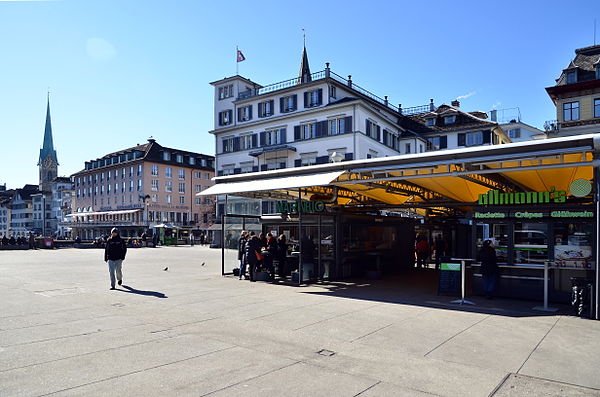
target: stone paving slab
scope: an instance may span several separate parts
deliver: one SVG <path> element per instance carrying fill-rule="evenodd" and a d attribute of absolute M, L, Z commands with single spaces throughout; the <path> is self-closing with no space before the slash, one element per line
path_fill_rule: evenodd
<path fill-rule="evenodd" d="M 584 395 L 597 395 L 600 363 L 600 322 L 554 314 L 545 315 L 529 310 L 539 302 L 488 301 L 476 299 L 476 308 L 449 304 L 450 297 L 437 296 L 428 290 L 404 289 L 388 280 L 326 283 L 301 287 L 250 282 L 220 275 L 220 251 L 201 247 L 164 247 L 155 249 L 130 249 L 124 268 L 126 288 L 109 292 L 106 265 L 101 260 L 102 250 L 73 250 L 0 252 L 0 396 L 40 396 L 55 392 L 65 395 L 236 395 L 285 396 L 289 395 L 362 396 L 454 396 L 555 395 L 564 385 L 573 386 Z M 517 371 L 522 378 L 508 376 Z"/>
<path fill-rule="evenodd" d="M 515 396 L 524 397 L 596 397 L 600 396 L 600 391 L 573 385 L 545 380 L 521 375 L 511 374 L 506 380 L 491 397 L 511 397 Z"/>

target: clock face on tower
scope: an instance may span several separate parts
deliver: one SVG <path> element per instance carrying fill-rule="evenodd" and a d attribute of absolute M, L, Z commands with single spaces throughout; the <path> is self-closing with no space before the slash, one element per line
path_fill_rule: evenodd
<path fill-rule="evenodd" d="M 42 166 L 46 168 L 51 168 L 55 167 L 55 163 L 53 159 L 49 156 L 45 158 L 42 163 Z"/>

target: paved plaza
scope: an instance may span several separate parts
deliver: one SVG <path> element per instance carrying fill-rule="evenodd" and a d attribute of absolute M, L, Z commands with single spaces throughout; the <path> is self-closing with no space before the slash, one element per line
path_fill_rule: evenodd
<path fill-rule="evenodd" d="M 600 396 L 600 321 L 585 320 L 563 314 L 539 315 L 529 309 L 538 302 L 475 299 L 477 307 L 462 307 L 448 303 L 453 298 L 438 296 L 427 290 L 413 290 L 388 282 L 340 282 L 303 287 L 244 281 L 219 275 L 221 251 L 198 246 L 130 249 L 123 266 L 124 284 L 115 291 L 109 291 L 109 276 L 100 249 L 76 249 L 0 252 L 0 396 L 189 396 L 592 396 Z"/>

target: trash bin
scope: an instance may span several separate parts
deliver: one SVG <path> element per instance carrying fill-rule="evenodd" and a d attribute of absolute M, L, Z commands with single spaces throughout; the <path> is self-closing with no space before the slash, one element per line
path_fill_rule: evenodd
<path fill-rule="evenodd" d="M 582 277 L 571 277 L 572 296 L 571 303 L 574 315 L 585 318 L 593 318 L 594 306 L 594 287 L 593 280 Z"/>

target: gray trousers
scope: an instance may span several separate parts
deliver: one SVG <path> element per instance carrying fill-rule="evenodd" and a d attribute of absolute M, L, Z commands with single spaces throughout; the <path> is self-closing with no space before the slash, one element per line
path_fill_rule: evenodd
<path fill-rule="evenodd" d="M 111 283 L 111 287 L 115 288 L 115 272 L 116 274 L 116 279 L 120 281 L 122 280 L 122 264 L 123 260 L 108 260 L 107 263 L 108 264 Z"/>

